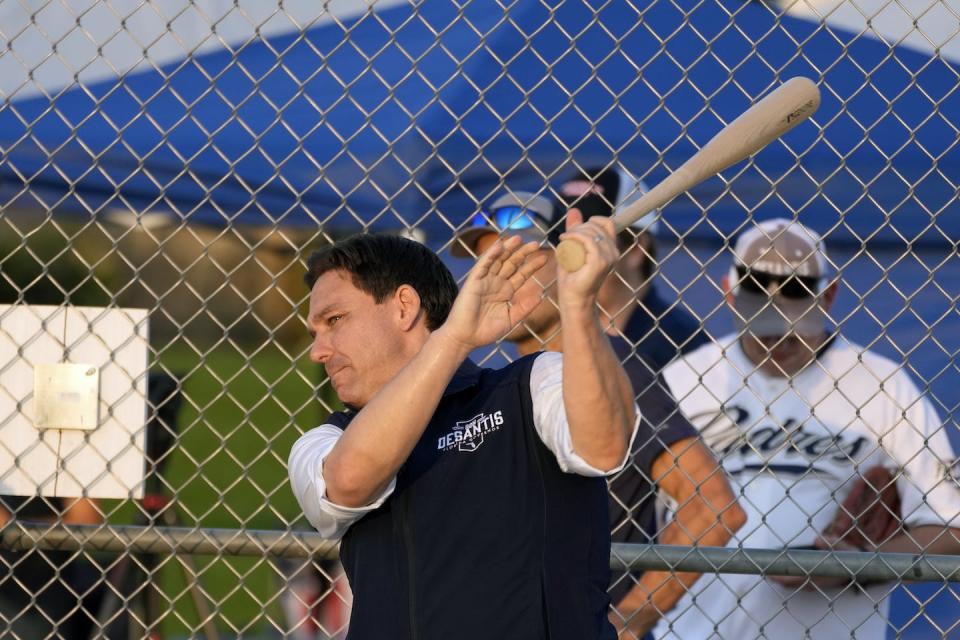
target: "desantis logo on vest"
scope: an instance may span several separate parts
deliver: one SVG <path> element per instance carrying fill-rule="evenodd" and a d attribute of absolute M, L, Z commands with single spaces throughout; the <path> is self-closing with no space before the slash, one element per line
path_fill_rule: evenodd
<path fill-rule="evenodd" d="M 492 414 L 481 413 L 468 420 L 457 422 L 450 433 L 438 438 L 438 450 L 443 451 L 455 450 L 470 452 L 475 451 L 484 443 L 484 435 L 498 430 L 504 422 L 502 411 L 498 410 Z"/>

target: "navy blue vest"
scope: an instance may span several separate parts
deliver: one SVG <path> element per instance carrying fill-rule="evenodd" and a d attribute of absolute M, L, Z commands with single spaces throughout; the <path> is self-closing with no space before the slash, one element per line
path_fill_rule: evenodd
<path fill-rule="evenodd" d="M 553 454 L 543 445 L 533 425 L 529 380 L 534 355 L 497 370 L 481 369 L 467 360 L 451 381 L 425 433 L 398 474 L 395 491 L 382 506 L 351 525 L 343 539 L 340 554 L 354 594 L 349 640 L 608 640 L 616 636 L 607 619 L 610 541 L 605 480 L 562 473 Z M 328 421 L 344 429 L 353 415 L 340 412 Z"/>

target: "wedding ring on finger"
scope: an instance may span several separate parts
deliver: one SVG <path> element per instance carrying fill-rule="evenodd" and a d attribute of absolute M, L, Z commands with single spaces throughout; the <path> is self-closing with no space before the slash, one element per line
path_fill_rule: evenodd
<path fill-rule="evenodd" d="M 594 236 L 595 243 L 603 243 L 604 237 L 602 234 L 598 234 Z"/>

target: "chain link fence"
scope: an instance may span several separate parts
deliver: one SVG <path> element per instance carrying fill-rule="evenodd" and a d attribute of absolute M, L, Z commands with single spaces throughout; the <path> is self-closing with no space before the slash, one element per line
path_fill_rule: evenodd
<path fill-rule="evenodd" d="M 677 400 L 658 401 L 652 440 L 612 482 L 614 600 L 636 586 L 661 607 L 652 575 L 677 575 L 683 584 L 656 631 L 657 637 L 855 637 L 885 633 L 891 637 L 957 637 L 960 505 L 956 387 L 960 154 L 955 114 L 960 113 L 960 7 L 953 0 L 745 2 L 729 0 L 579 1 L 264 2 L 214 0 L 0 0 L 0 442 L 3 537 L 0 615 L 4 638 L 345 638 L 351 596 L 332 543 L 312 533 L 289 489 L 285 463 L 294 440 L 340 406 L 321 369 L 309 362 L 302 277 L 310 250 L 358 231 L 393 231 L 426 243 L 462 278 L 472 261 L 451 256 L 458 237 L 504 192 L 567 197 L 572 175 L 618 169 L 654 185 L 763 94 L 797 74 L 817 81 L 824 101 L 815 117 L 766 149 L 672 201 L 623 251 L 646 253 L 642 280 L 618 272 L 620 296 L 603 311 L 630 346 L 624 359 L 653 364 L 654 382 Z M 735 264 L 735 242 L 762 220 L 795 218 L 824 238 L 823 269 L 810 281 L 758 280 L 759 265 Z M 732 300 L 750 287 L 792 299 L 829 299 L 827 340 L 802 372 L 790 370 L 791 341 L 748 345 L 751 325 L 774 307 L 743 308 Z M 850 512 L 840 539 L 861 530 L 857 545 L 813 548 L 860 478 L 887 508 L 885 545 L 871 545 L 867 516 Z M 698 476 L 664 434 L 679 416 L 693 424 L 720 466 Z M 516 357 L 518 347 L 506 341 L 476 356 L 491 367 Z M 726 481 L 739 506 L 709 503 L 707 482 Z M 38 387 L 41 366 L 74 363 L 94 369 L 54 374 Z M 660 485 L 638 494 L 617 490 L 641 475 Z M 97 371 L 98 392 L 85 397 L 71 384 Z M 96 427 L 56 428 L 83 412 L 92 410 Z M 41 407 L 76 409 L 43 422 Z M 695 529 L 693 512 L 711 515 L 713 525 Z"/>

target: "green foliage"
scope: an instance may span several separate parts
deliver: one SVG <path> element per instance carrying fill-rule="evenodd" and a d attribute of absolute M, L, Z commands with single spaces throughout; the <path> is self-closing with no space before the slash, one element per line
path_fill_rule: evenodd
<path fill-rule="evenodd" d="M 21 231 L 8 223 L 0 231 L 0 304 L 22 302 L 41 305 L 58 305 L 67 301 L 78 306 L 105 306 L 111 301 L 111 272 L 104 264 L 95 268 L 81 255 L 78 243 L 69 234 L 69 226 L 44 224 L 28 232 Z"/>

